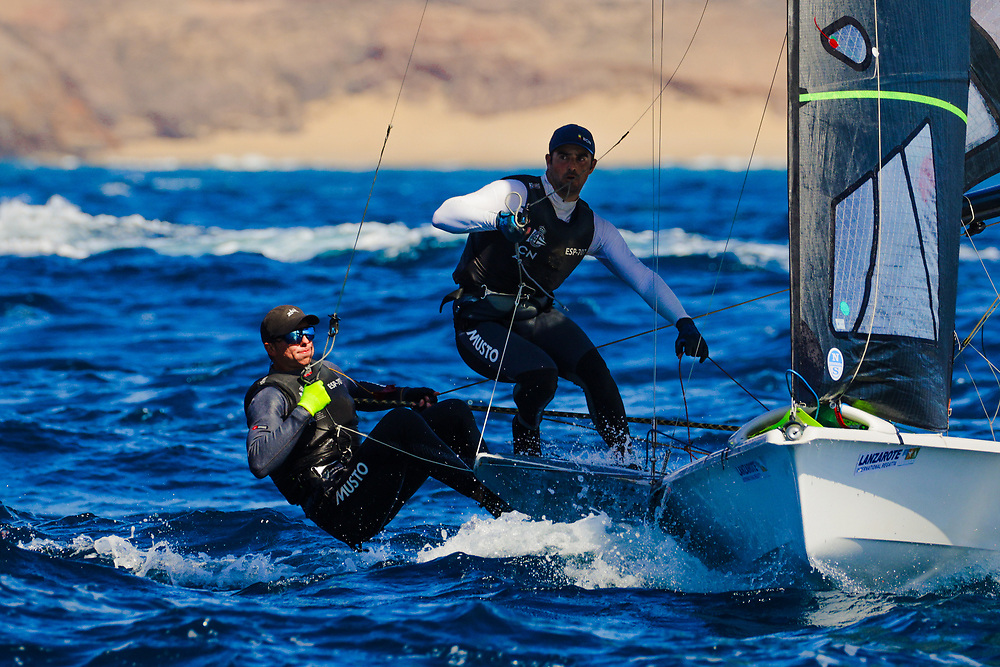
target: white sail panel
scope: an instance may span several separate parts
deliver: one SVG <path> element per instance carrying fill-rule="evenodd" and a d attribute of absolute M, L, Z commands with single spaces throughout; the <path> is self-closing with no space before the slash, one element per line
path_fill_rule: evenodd
<path fill-rule="evenodd" d="M 935 179 L 930 129 L 927 125 L 883 166 L 876 177 L 869 176 L 847 196 L 835 205 L 835 230 L 832 317 L 833 329 L 839 332 L 857 331 L 863 334 L 898 336 L 937 340 L 938 272 L 937 260 L 938 248 Z M 878 214 L 878 239 L 872 239 L 876 210 Z M 877 244 L 874 259 L 871 251 L 873 242 Z"/>
<path fill-rule="evenodd" d="M 1000 44 L 1000 5 L 994 0 L 972 0 L 971 5 L 971 15 L 976 21 L 991 37 L 995 43 Z"/>
<path fill-rule="evenodd" d="M 965 150 L 967 152 L 983 144 L 997 136 L 1000 131 L 1000 126 L 990 111 L 983 95 L 973 81 L 969 82 L 968 121 Z"/>
<path fill-rule="evenodd" d="M 834 259 L 832 313 L 833 329 L 839 332 L 848 332 L 854 329 L 865 298 L 867 278 L 870 272 L 874 224 L 874 185 L 869 177 L 835 207 Z"/>
<path fill-rule="evenodd" d="M 934 265 L 933 285 L 929 284 L 928 256 L 937 254 L 936 232 L 931 239 L 924 238 L 926 231 L 920 219 L 933 215 L 935 208 L 934 177 L 929 128 L 925 128 L 900 154 L 896 154 L 880 172 L 881 190 L 879 194 L 880 228 L 876 275 L 861 331 L 880 335 L 907 336 L 930 340 L 936 339 L 936 259 Z"/>

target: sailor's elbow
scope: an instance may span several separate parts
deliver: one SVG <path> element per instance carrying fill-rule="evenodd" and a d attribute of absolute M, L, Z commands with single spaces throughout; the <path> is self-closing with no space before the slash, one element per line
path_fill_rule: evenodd
<path fill-rule="evenodd" d="M 466 221 L 460 207 L 455 205 L 454 198 L 445 201 L 434 213 L 431 221 L 433 226 L 437 229 L 450 233 L 456 234 L 470 231 L 467 228 L 468 222 Z"/>
<path fill-rule="evenodd" d="M 271 467 L 255 446 L 249 446 L 247 456 L 248 466 L 253 475 L 259 479 L 266 477 L 272 472 Z"/>
<path fill-rule="evenodd" d="M 434 228 L 447 232 L 453 232 L 453 226 L 450 221 L 450 220 L 446 215 L 442 214 L 442 207 L 437 210 L 433 215 L 431 221 Z"/>
<path fill-rule="evenodd" d="M 257 464 L 256 465 L 253 461 L 249 462 L 249 467 L 253 475 L 258 479 L 262 479 L 268 476 L 269 472 L 265 467 Z"/>

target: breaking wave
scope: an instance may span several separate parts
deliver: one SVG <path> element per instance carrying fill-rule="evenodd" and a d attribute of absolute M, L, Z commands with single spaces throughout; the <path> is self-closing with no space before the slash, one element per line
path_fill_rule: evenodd
<path fill-rule="evenodd" d="M 218 256 L 240 253 L 257 254 L 280 262 L 303 262 L 324 255 L 350 252 L 357 240 L 358 250 L 390 259 L 407 256 L 432 248 L 462 245 L 465 237 L 440 231 L 428 224 L 413 227 L 403 222 L 370 222 L 308 227 L 274 227 L 259 229 L 229 229 L 220 227 L 180 224 L 133 215 L 121 217 L 105 214 L 92 215 L 58 194 L 39 206 L 14 199 L 0 203 L 0 255 L 28 257 L 39 256 L 58 256 L 74 259 L 84 259 L 101 253 L 125 249 L 147 249 L 166 256 Z M 678 229 L 667 229 L 659 233 L 622 231 L 624 239 L 639 257 L 651 258 L 659 247 L 660 257 L 685 258 L 699 256 L 716 257 L 725 253 L 733 255 L 745 266 L 787 271 L 787 245 L 712 239 Z"/>

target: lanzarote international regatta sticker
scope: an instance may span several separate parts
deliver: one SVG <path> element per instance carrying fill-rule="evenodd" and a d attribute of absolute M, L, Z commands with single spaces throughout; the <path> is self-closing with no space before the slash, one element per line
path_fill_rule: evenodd
<path fill-rule="evenodd" d="M 919 451 L 920 447 L 903 447 L 867 453 L 859 456 L 854 475 L 866 472 L 900 466 L 909 465 L 913 463 Z"/>

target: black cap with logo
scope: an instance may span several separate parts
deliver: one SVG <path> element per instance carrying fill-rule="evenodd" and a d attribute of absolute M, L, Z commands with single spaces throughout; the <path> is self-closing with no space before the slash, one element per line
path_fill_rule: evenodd
<path fill-rule="evenodd" d="M 291 305 L 282 305 L 274 308 L 267 313 L 260 326 L 261 340 L 266 342 L 305 327 L 313 326 L 319 323 L 319 318 L 312 314 L 307 315 L 298 307 Z"/>

